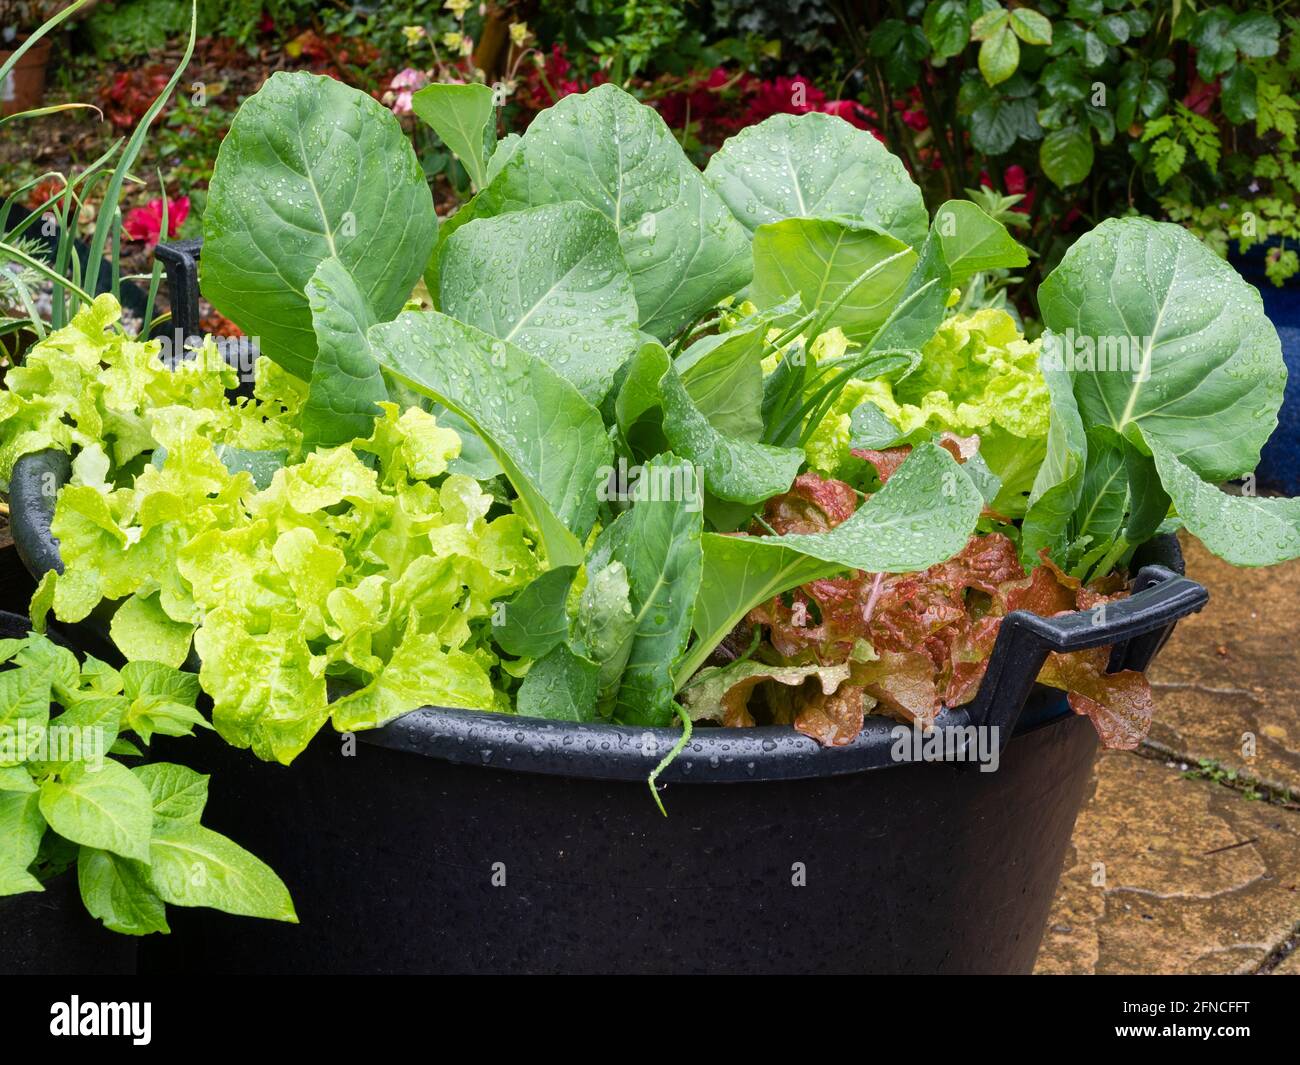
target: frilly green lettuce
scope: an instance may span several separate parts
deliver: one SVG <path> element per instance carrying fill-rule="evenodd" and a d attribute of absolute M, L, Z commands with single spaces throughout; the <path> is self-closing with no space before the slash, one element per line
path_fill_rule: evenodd
<path fill-rule="evenodd" d="M 106 295 L 37 347 L 1 393 L 5 474 L 19 455 L 51 446 L 74 452 L 72 480 L 60 493 L 52 525 L 66 570 L 41 582 L 40 607 L 64 622 L 82 621 L 105 601 L 116 602 L 111 633 L 126 658 L 181 666 L 193 647 L 201 660 L 200 681 L 213 700 L 213 724 L 227 741 L 283 763 L 293 759 L 332 715 L 339 729 L 371 728 L 428 702 L 478 709 L 510 709 L 491 677 L 499 662 L 489 638 L 494 603 L 517 592 L 540 572 L 540 564 L 523 519 L 512 512 L 488 518 L 495 499 L 474 479 L 447 471 L 462 449 L 460 436 L 424 410 L 384 403 L 368 438 L 308 454 L 301 462 L 277 468 L 260 491 L 249 471 L 232 472 L 221 453 L 228 448 L 294 453 L 301 443 L 292 424 L 306 394 L 303 386 L 272 363 L 260 359 L 254 399 L 227 399 L 234 375 L 210 344 L 187 366 L 172 372 L 158 358 L 158 343 L 138 343 L 109 330 L 120 310 Z"/>
<path fill-rule="evenodd" d="M 885 379 L 850 382 L 811 438 L 806 449 L 811 467 L 827 475 L 841 476 L 850 457 L 851 414 L 862 402 L 872 401 L 898 429 L 900 440 L 921 430 L 980 435 L 980 453 L 1003 484 L 993 509 L 1012 518 L 1024 513 L 1025 499 L 1045 450 L 1049 416 L 1049 394 L 1037 364 L 1039 342 L 1026 342 L 1008 313 L 994 308 L 946 318 L 923 349 L 919 368 L 897 384 Z"/>
<path fill-rule="evenodd" d="M 267 360 L 257 360 L 254 399 L 229 400 L 226 391 L 237 383 L 236 371 L 225 362 L 211 337 L 174 372 L 159 357 L 161 342 L 134 340 L 114 328 L 122 312 L 114 296 L 105 293 L 27 353 L 23 365 L 9 369 L 0 398 L 0 488 L 8 485 L 15 460 L 27 453 L 53 448 L 68 452 L 101 444 L 115 471 L 163 443 L 154 432 L 153 417 L 159 409 L 181 408 L 206 415 L 207 433 L 220 444 L 253 450 L 297 450 L 301 437 L 292 422 L 305 395 L 305 387 Z"/>

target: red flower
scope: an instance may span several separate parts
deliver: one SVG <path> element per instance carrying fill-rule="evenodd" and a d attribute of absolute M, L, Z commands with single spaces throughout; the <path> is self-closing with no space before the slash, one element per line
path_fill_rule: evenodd
<path fill-rule="evenodd" d="M 914 130 L 919 132 L 924 131 L 929 128 L 929 122 L 928 117 L 923 110 L 903 110 L 902 115 L 904 123 Z"/>
<path fill-rule="evenodd" d="M 826 95 L 802 76 L 794 76 L 762 81 L 757 85 L 745 116 L 745 124 L 755 124 L 775 114 L 802 114 L 820 110 L 826 102 Z"/>
<path fill-rule="evenodd" d="M 160 238 L 163 210 L 163 200 L 159 198 L 153 200 L 143 207 L 134 208 L 126 214 L 123 224 L 123 231 L 129 240 L 144 241 L 150 246 L 156 245 Z M 176 199 L 168 201 L 168 235 L 171 239 L 177 236 L 179 228 L 186 218 L 190 207 L 189 196 L 182 196 Z"/>
<path fill-rule="evenodd" d="M 820 108 L 822 112 L 840 117 L 859 129 L 875 132 L 872 128 L 869 119 L 874 118 L 874 113 L 864 107 L 856 101 L 848 99 L 840 99 L 825 102 Z"/>
<path fill-rule="evenodd" d="M 1187 94 L 1183 99 L 1184 105 L 1194 112 L 1201 115 L 1207 115 L 1220 93 L 1221 86 L 1218 79 L 1211 83 L 1204 82 L 1198 77 L 1194 78 Z"/>

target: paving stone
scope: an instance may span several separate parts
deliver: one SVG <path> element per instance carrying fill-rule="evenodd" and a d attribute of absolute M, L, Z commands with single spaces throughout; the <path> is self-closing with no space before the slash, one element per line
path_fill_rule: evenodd
<path fill-rule="evenodd" d="M 1208 758 L 1252 777 L 1276 791 L 1288 790 L 1300 800 L 1300 581 L 1300 561 L 1264 569 L 1237 569 L 1213 557 L 1195 539 L 1184 537 L 1188 574 L 1207 586 L 1212 596 L 1204 612 L 1183 621 L 1153 664 L 1149 675 L 1155 690 L 1156 712 L 1147 747 L 1192 763 Z M 1254 737 L 1254 754 L 1242 749 L 1247 733 Z"/>
<path fill-rule="evenodd" d="M 1291 940 L 1300 922 L 1300 812 L 1249 800 L 1235 790 L 1206 781 L 1185 779 L 1179 770 L 1135 754 L 1113 752 L 1098 759 L 1093 793 L 1082 811 L 1037 965 L 1039 973 L 1248 973 L 1257 970 L 1273 952 Z"/>

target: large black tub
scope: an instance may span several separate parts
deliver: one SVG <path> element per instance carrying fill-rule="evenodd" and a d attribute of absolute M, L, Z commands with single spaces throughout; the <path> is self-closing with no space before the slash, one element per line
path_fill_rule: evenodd
<path fill-rule="evenodd" d="M 155 972 L 757 972 L 1000 973 L 1029 971 L 1033 963 L 1096 749 L 1093 725 L 1071 713 L 1061 694 L 1034 684 L 1048 651 L 1113 645 L 1111 668 L 1145 669 L 1178 618 L 1203 607 L 1207 592 L 1184 576 L 1176 540 L 1164 536 L 1143 548 L 1132 596 L 1105 611 L 1044 618 L 1018 611 L 1004 619 L 983 687 L 971 705 L 942 712 L 940 727 L 997 727 L 998 769 L 984 773 L 968 762 L 900 762 L 895 754 L 895 723 L 875 716 L 852 746 L 826 750 L 789 728 L 701 729 L 661 778 L 669 817 L 661 816 L 646 787 L 646 776 L 680 735 L 674 730 L 569 724 L 468 711 L 423 709 L 355 739 L 323 733 L 290 768 L 264 764 L 213 737 L 155 742 L 155 753 L 215 774 L 205 821 L 265 859 L 289 885 L 302 923 L 295 927 L 173 907 L 170 937 L 149 937 L 142 946 L 142 968 Z M 50 496 L 29 489 L 59 462 L 47 453 L 21 459 L 13 484 L 15 538 L 35 569 L 58 561 L 49 530 Z"/>

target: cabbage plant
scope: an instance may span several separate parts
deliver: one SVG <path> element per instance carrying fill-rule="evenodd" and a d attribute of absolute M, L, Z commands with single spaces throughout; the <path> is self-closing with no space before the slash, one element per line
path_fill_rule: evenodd
<path fill-rule="evenodd" d="M 327 77 L 277 73 L 242 106 L 219 153 L 204 219 L 203 293 L 261 346 L 256 399 L 225 401 L 225 367 L 165 383 L 145 346 L 105 340 L 106 318 L 55 335 L 3 395 L 7 424 L 0 464 L 45 445 L 79 452 L 54 518 L 68 571 L 41 584 L 38 612 L 78 621 L 105 599 L 122 601 L 114 631 L 128 656 L 166 649 L 177 666 L 194 650 L 219 732 L 264 757 L 289 762 L 328 719 L 341 729 L 374 727 L 425 704 L 654 727 L 692 719 L 752 723 L 741 693 L 768 683 L 776 716 L 828 742 L 848 742 L 871 707 L 920 720 L 972 694 L 1007 609 L 1068 610 L 1116 595 L 1134 550 L 1155 534 L 1185 526 L 1231 562 L 1257 566 L 1300 555 L 1300 514 L 1294 501 L 1224 494 L 1219 482 L 1250 473 L 1275 422 L 1285 380 L 1278 341 L 1254 290 L 1181 228 L 1136 218 L 1108 222 L 1080 240 L 1040 290 L 1045 337 L 1030 344 L 1003 311 L 954 312 L 955 294 L 982 272 L 1026 265 L 1026 251 L 973 203 L 950 200 L 930 215 L 904 166 L 873 138 L 831 115 L 776 116 L 735 136 L 699 171 L 655 112 L 611 84 L 563 100 L 499 143 L 486 86 L 428 86 L 418 106 L 479 181 L 473 198 L 440 224 L 415 155 L 392 115 L 370 98 Z M 1117 686 L 1094 661 L 1087 670 L 1056 662 L 1044 679 L 1102 705 Z M 938 589 L 961 627 L 910 628 L 920 599 Z M 776 690 L 809 682 L 814 726 Z M 859 695 L 829 706 L 847 676 Z"/>

